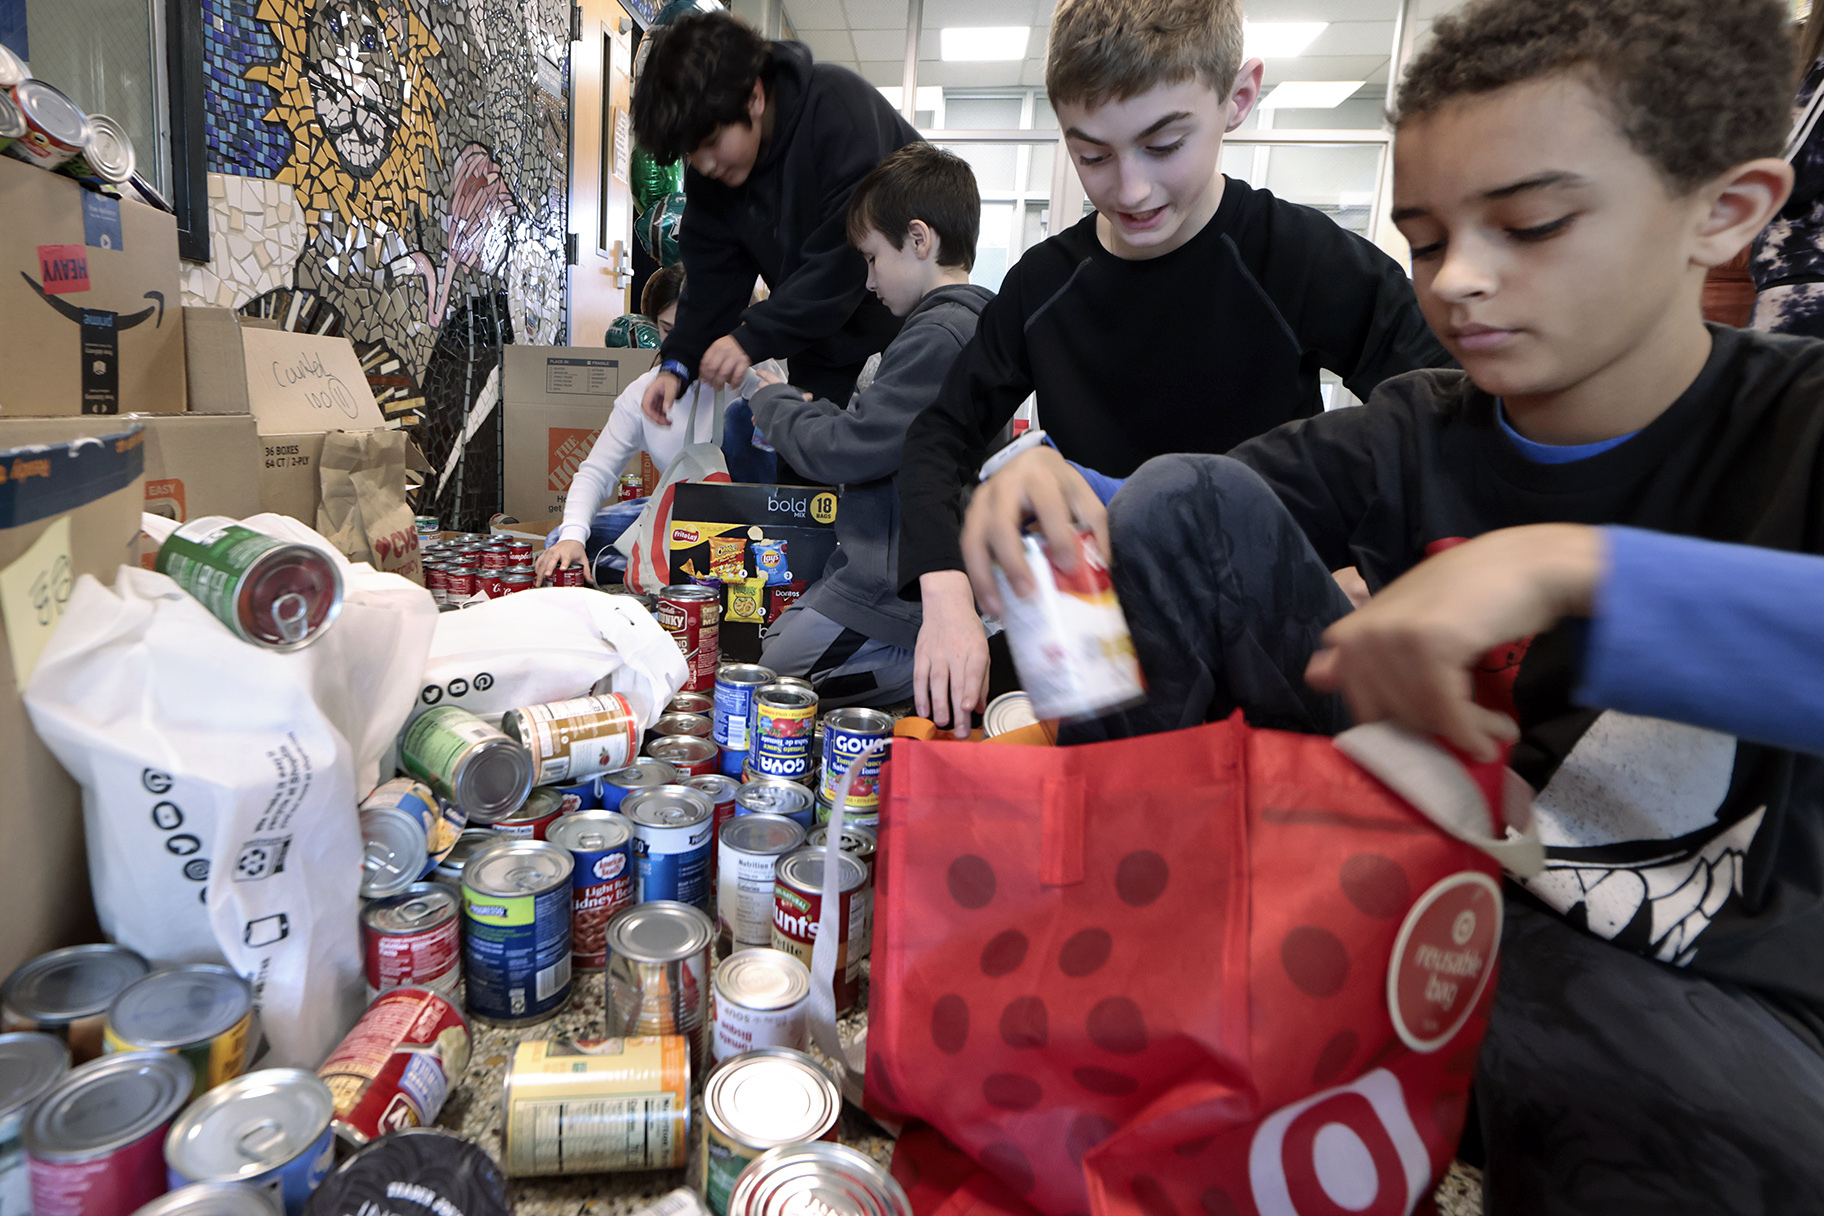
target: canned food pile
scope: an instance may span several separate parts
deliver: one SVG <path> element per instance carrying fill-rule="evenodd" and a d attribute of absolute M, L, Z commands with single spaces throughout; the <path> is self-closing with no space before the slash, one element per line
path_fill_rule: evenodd
<path fill-rule="evenodd" d="M 104 114 L 86 112 L 53 84 L 30 77 L 23 63 L 8 49 L 0 45 L 0 153 L 43 169 L 62 173 L 98 188 L 113 190 L 130 185 L 144 200 L 169 212 L 171 208 L 161 195 L 138 175 L 135 147 L 123 124 Z"/>
<path fill-rule="evenodd" d="M 435 519 L 426 517 L 418 519 L 425 584 L 440 607 L 456 607 L 478 595 L 493 599 L 534 587 L 534 543 L 517 537 L 499 537 L 481 533 L 463 533 L 440 540 L 430 539 L 435 533 Z M 577 565 L 553 572 L 551 583 L 560 586 L 584 586 L 583 567 Z"/>

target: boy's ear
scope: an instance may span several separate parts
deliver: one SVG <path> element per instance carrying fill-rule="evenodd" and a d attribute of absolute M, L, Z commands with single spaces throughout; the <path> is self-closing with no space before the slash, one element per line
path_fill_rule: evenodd
<path fill-rule="evenodd" d="M 1795 176 L 1791 165 L 1784 159 L 1769 157 L 1741 163 L 1700 189 L 1702 198 L 1709 204 L 1696 229 L 1693 260 L 1707 268 L 1722 265 L 1734 258 L 1761 230 L 1781 208 L 1791 193 Z"/>
<path fill-rule="evenodd" d="M 1231 132 L 1239 128 L 1251 112 L 1260 98 L 1263 86 L 1264 62 L 1259 57 L 1245 61 L 1237 75 L 1228 100 L 1228 120 L 1224 132 Z"/>
<path fill-rule="evenodd" d="M 766 96 L 764 82 L 757 77 L 748 101 L 748 111 L 750 124 L 759 122 L 764 113 L 766 105 Z"/>
<path fill-rule="evenodd" d="M 906 236 L 906 240 L 919 260 L 928 260 L 937 254 L 939 239 L 934 229 L 921 220 L 913 219 L 909 224 Z"/>

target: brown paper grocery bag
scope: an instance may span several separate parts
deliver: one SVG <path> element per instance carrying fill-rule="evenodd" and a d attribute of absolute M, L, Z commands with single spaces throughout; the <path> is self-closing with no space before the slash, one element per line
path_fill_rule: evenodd
<path fill-rule="evenodd" d="M 382 571 L 399 574 L 423 585 L 423 576 L 413 514 L 406 497 L 407 464 L 421 462 L 402 430 L 378 430 L 367 432 L 328 432 L 319 465 L 322 493 L 315 527 L 351 561 L 365 561 Z"/>

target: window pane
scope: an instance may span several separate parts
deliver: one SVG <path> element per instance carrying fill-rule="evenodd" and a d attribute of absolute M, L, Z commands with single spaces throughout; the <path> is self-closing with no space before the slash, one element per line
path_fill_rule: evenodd
<path fill-rule="evenodd" d="M 157 78 L 151 53 L 153 38 L 149 0 L 31 0 L 26 9 L 31 73 L 61 89 L 86 112 L 108 114 L 124 125 L 134 145 L 140 174 L 163 192 L 170 192 L 158 127 Z"/>
<path fill-rule="evenodd" d="M 1258 187 L 1265 187 L 1282 199 L 1310 206 L 1328 214 L 1342 226 L 1366 236 L 1379 169 L 1381 148 L 1377 146 L 1348 147 L 1299 145 L 1246 146 L 1230 144 L 1223 147 L 1222 172 Z"/>
<path fill-rule="evenodd" d="M 1058 126 L 1056 115 L 1047 97 L 1041 94 L 1035 96 L 1033 123 L 1034 129 L 1049 130 L 1056 130 Z"/>
<path fill-rule="evenodd" d="M 944 124 L 946 129 L 961 130 L 995 130 L 1018 129 L 1021 124 L 1022 99 L 1018 97 L 987 97 L 961 96 L 947 90 L 945 98 Z"/>
<path fill-rule="evenodd" d="M 971 274 L 971 281 L 994 291 L 999 291 L 1008 267 L 1017 254 L 1010 247 L 1013 236 L 1014 206 L 1006 203 L 985 203 L 982 208 L 980 233 L 978 237 L 976 262 Z"/>
<path fill-rule="evenodd" d="M 1011 144 L 974 144 L 941 145 L 969 163 L 976 176 L 979 191 L 984 195 L 1015 193 L 1016 187 L 1017 147 Z"/>
<path fill-rule="evenodd" d="M 1056 151 L 1056 144 L 1045 144 L 1030 145 L 1030 162 L 1027 176 L 1026 193 L 1049 196 L 1052 186 L 1052 180 Z"/>
<path fill-rule="evenodd" d="M 1049 237 L 1049 204 L 1040 202 L 1028 202 L 1025 207 L 1023 225 L 1021 236 L 1021 253 Z"/>

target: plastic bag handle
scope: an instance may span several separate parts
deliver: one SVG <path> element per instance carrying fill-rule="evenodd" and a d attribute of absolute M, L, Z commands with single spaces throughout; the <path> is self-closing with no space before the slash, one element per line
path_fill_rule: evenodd
<path fill-rule="evenodd" d="M 812 981 L 807 1014 L 813 1042 L 834 1067 L 836 1080 L 845 1097 L 858 1106 L 862 1104 L 866 1048 L 866 1029 L 849 1049 L 842 1048 L 836 1026 L 834 978 L 841 935 L 841 892 L 840 845 L 850 792 L 850 775 L 870 756 L 887 747 L 891 739 L 873 740 L 850 759 L 837 778 L 837 792 L 828 826 L 823 867 L 822 906 L 812 953 Z M 851 950 L 860 944 L 851 942 Z"/>

